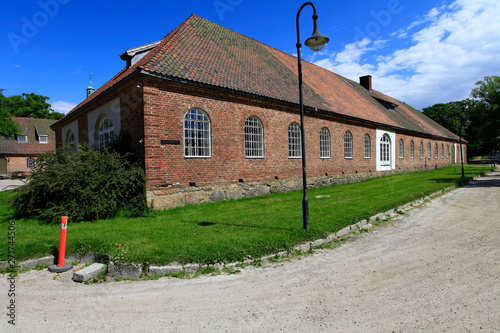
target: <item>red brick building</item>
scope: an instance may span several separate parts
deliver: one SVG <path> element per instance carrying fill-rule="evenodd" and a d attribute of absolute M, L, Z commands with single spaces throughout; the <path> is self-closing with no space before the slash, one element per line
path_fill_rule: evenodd
<path fill-rule="evenodd" d="M 125 68 L 53 126 L 58 143 L 84 143 L 104 148 L 117 133 L 127 134 L 131 139 L 130 149 L 143 163 L 147 178 L 148 197 L 155 207 L 162 207 L 251 196 L 300 188 L 301 166 L 300 119 L 296 57 L 193 15 L 160 41 L 128 50 L 120 57 L 127 62 Z M 305 61 L 303 65 L 306 150 L 309 185 L 316 186 L 345 182 L 395 172 L 405 172 L 445 166 L 457 162 L 458 137 L 410 106 L 373 89 L 371 76 L 363 76 L 357 83 Z"/>
<path fill-rule="evenodd" d="M 21 133 L 14 138 L 6 137 L 0 138 L 0 175 L 4 176 L 10 176 L 13 172 L 20 171 L 30 173 L 34 165 L 36 156 L 48 151 L 54 151 L 56 146 L 55 139 L 55 132 L 49 127 L 56 122 L 55 120 L 17 117 L 11 118 L 19 125 Z"/>

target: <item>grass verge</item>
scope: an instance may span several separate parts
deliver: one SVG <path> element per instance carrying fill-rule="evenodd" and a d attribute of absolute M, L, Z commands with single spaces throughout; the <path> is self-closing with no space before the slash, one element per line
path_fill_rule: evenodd
<path fill-rule="evenodd" d="M 165 265 L 175 261 L 181 264 L 188 263 L 213 264 L 240 261 L 292 249 L 295 245 L 324 237 L 349 225 L 451 186 L 462 183 L 473 177 L 490 172 L 493 168 L 466 166 L 466 179 L 461 178 L 461 167 L 449 167 L 436 170 L 406 174 L 401 174 L 371 179 L 362 182 L 308 190 L 310 213 L 310 230 L 302 230 L 302 191 L 260 197 L 191 206 L 156 212 L 147 217 L 128 218 L 123 215 L 112 219 L 89 222 L 71 223 L 71 216 L 69 220 L 66 254 L 94 252 L 111 255 L 115 262 Z M 34 219 L 15 220 L 15 259 L 20 261 L 58 253 L 60 226 L 44 224 Z M 9 223 L 13 218 L 7 200 L 15 194 L 11 191 L 0 192 L 0 229 L 7 235 Z M 7 260 L 7 237 L 1 237 L 0 260 Z"/>

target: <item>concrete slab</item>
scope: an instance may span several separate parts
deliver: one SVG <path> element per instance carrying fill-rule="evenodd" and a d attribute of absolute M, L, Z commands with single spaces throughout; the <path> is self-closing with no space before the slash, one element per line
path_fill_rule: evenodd
<path fill-rule="evenodd" d="M 182 266 L 150 266 L 149 269 L 149 274 L 154 275 L 164 275 L 174 273 L 178 273 L 184 270 Z"/>
<path fill-rule="evenodd" d="M 106 269 L 106 265 L 98 263 L 95 263 L 81 270 L 74 273 L 73 276 L 73 280 L 76 282 L 85 282 L 90 280 L 97 276 L 101 273 Z"/>

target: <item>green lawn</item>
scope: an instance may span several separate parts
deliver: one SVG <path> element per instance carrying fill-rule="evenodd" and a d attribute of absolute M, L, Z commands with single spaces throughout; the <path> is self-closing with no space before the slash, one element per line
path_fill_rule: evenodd
<path fill-rule="evenodd" d="M 113 255 L 115 261 L 127 262 L 165 264 L 175 261 L 182 263 L 206 263 L 229 262 L 258 257 L 288 249 L 304 241 L 322 238 L 351 224 L 456 184 L 460 181 L 461 173 L 460 166 L 429 171 L 395 175 L 367 180 L 362 182 L 308 190 L 310 213 L 310 230 L 302 230 L 302 191 L 239 200 L 197 205 L 157 212 L 142 218 L 128 218 L 121 216 L 112 219 L 93 222 L 72 223 L 69 216 L 67 246 L 66 253 L 98 252 Z M 46 225 L 35 220 L 17 219 L 15 225 L 15 256 L 18 261 L 55 254 L 59 245 L 60 225 Z M 4 234 L 0 251 L 0 260 L 6 260 L 8 251 L 7 236 L 9 222 L 14 220 L 6 200 L 15 194 L 11 191 L 0 192 L 0 224 Z M 466 178 L 490 172 L 493 168 L 466 166 Z M 319 195 L 330 196 L 326 198 L 316 199 Z"/>

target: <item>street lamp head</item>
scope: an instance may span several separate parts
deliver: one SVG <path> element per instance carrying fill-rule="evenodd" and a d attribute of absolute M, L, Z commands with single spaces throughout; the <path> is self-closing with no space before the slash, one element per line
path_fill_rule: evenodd
<path fill-rule="evenodd" d="M 465 129 L 466 128 L 471 125 L 471 121 L 468 119 L 467 119 L 464 124 L 465 125 Z"/>
<path fill-rule="evenodd" d="M 317 24 L 317 19 L 318 17 L 315 13 L 313 16 L 314 26 L 314 28 L 312 36 L 308 38 L 305 42 L 305 46 L 306 44 L 311 50 L 315 51 L 319 51 L 324 48 L 324 47 L 329 40 L 329 38 L 321 34 L 318 29 Z"/>

